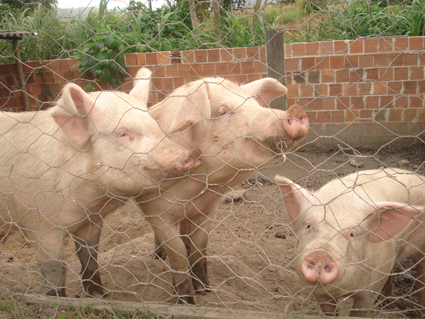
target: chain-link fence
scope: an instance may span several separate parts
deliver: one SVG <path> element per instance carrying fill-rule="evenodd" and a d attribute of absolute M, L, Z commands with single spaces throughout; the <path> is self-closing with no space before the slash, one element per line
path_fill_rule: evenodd
<path fill-rule="evenodd" d="M 265 3 L 182 1 L 157 10 L 133 1 L 120 10 L 102 1 L 98 9 L 53 10 L 48 3 L 1 2 L 1 31 L 0 100 L 0 183 L 2 234 L 0 243 L 2 315 L 16 317 L 85 317 L 268 318 L 322 316 L 421 317 L 425 305 L 423 286 L 424 132 L 424 87 L 425 83 L 423 1 L 334 1 Z"/>

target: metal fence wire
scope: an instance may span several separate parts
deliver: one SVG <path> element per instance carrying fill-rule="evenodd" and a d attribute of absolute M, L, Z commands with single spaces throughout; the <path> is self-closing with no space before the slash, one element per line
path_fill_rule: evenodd
<path fill-rule="evenodd" d="M 425 78 L 423 1 L 303 1 L 252 4 L 196 1 L 178 2 L 171 11 L 152 9 L 133 1 L 125 9 L 112 9 L 112 2 L 101 1 L 100 8 L 69 11 L 49 8 L 49 2 L 0 4 L 0 30 L 35 32 L 12 38 L 0 39 L 0 208 L 1 226 L 0 249 L 0 314 L 16 318 L 154 318 L 293 318 L 330 315 L 393 318 L 421 318 L 425 308 L 424 143 L 425 116 L 424 105 Z"/>

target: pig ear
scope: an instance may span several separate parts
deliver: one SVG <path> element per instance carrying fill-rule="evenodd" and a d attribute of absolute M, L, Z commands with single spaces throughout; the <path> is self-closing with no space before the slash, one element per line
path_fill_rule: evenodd
<path fill-rule="evenodd" d="M 165 101 L 157 104 L 166 103 L 167 107 L 160 112 L 152 109 L 152 113 L 159 123 L 162 129 L 168 134 L 175 134 L 189 129 L 199 122 L 209 118 L 211 113 L 208 88 L 208 84 L 202 81 L 195 81 L 178 91 L 173 96 L 169 96 Z M 189 138 L 200 138 L 195 136 L 194 136 Z M 186 141 L 190 144 L 191 141 Z"/>
<path fill-rule="evenodd" d="M 301 212 L 301 208 L 304 203 L 309 203 L 313 202 L 312 196 L 306 189 L 286 178 L 276 174 L 275 179 L 276 183 L 279 185 L 281 194 L 282 194 L 282 199 L 286 209 L 287 213 L 296 229 L 298 230 L 299 226 L 299 217 Z"/>
<path fill-rule="evenodd" d="M 417 215 L 423 211 L 423 207 L 415 207 L 403 203 L 386 202 L 375 203 L 375 206 L 368 205 L 364 214 L 368 215 L 364 220 L 368 223 L 367 228 L 369 229 L 368 240 L 372 242 L 377 242 L 388 239 L 394 236 L 404 229 L 413 217 Z"/>
<path fill-rule="evenodd" d="M 272 78 L 266 78 L 259 80 L 243 85 L 244 90 L 260 104 L 260 106 L 264 107 L 268 106 L 269 103 L 276 98 L 281 96 L 287 93 L 287 88 L 277 80 Z"/>
<path fill-rule="evenodd" d="M 147 104 L 150 92 L 151 86 L 151 76 L 152 72 L 149 69 L 145 68 L 140 68 L 136 74 L 133 88 L 130 92 L 129 94 L 140 102 L 141 104 L 145 106 L 144 110 L 145 109 L 147 109 Z"/>
<path fill-rule="evenodd" d="M 52 110 L 51 114 L 56 123 L 57 123 L 65 134 L 78 146 L 82 146 L 87 143 L 90 138 L 94 133 L 94 128 L 88 115 L 91 114 L 96 102 L 82 89 L 77 85 L 71 83 L 66 85 L 63 90 L 61 97 L 56 106 Z"/>

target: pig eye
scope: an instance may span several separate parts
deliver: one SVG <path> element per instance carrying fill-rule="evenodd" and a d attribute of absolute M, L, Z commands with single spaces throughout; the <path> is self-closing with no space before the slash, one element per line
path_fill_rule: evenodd
<path fill-rule="evenodd" d="M 357 232 L 356 230 L 352 230 L 350 231 L 348 236 L 350 240 L 351 240 L 357 237 Z"/>
<path fill-rule="evenodd" d="M 227 107 L 223 106 L 221 106 L 218 110 L 217 114 L 217 118 L 219 118 L 225 115 L 230 113 Z"/>
<path fill-rule="evenodd" d="M 118 131 L 116 135 L 117 137 L 121 138 L 129 136 L 129 132 L 126 130 L 122 130 Z"/>

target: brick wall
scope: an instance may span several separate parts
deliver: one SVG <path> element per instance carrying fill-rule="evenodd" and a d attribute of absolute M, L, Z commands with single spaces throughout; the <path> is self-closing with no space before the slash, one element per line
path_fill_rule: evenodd
<path fill-rule="evenodd" d="M 401 144 L 423 142 L 418 138 L 425 129 L 425 112 L 424 103 L 425 81 L 425 68 L 424 37 L 388 37 L 360 39 L 349 41 L 330 41 L 311 43 L 300 43 L 286 44 L 286 81 L 288 88 L 288 106 L 296 103 L 302 105 L 307 112 L 310 119 L 312 128 L 307 138 L 307 146 L 333 146 L 337 143 L 347 143 L 354 147 L 363 146 L 379 146 L 389 142 Z M 125 59 L 128 70 L 123 89 L 128 92 L 132 87 L 132 80 L 137 70 L 142 66 L 149 67 L 153 72 L 153 90 L 150 96 L 150 104 L 158 102 L 175 88 L 203 76 L 222 76 L 241 83 L 245 83 L 265 77 L 267 73 L 266 47 L 259 48 L 239 48 L 136 54 L 127 54 Z M 24 66 L 24 71 L 27 82 L 26 86 L 32 110 L 52 105 L 64 84 L 71 80 L 83 87 L 91 78 L 81 78 L 73 67 L 77 59 L 28 62 Z M 19 111 L 23 109 L 23 105 L 15 65 L 0 65 L 0 106 L 2 110 Z M 98 89 L 107 89 L 106 84 L 101 84 Z"/>
<path fill-rule="evenodd" d="M 424 101 L 425 85 L 424 68 L 425 64 L 424 37 L 386 37 L 339 41 L 330 41 L 311 43 L 295 43 L 286 45 L 286 71 L 288 91 L 288 105 L 296 103 L 305 107 L 312 125 L 312 131 L 308 139 L 318 145 L 329 145 L 341 141 L 346 142 L 353 146 L 379 146 L 391 141 L 398 144 L 423 142 L 417 137 L 425 130 L 425 114 Z"/>

